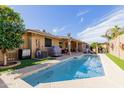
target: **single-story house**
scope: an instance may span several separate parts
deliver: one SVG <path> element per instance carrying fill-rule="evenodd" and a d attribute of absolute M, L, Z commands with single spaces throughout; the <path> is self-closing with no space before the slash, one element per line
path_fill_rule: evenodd
<path fill-rule="evenodd" d="M 31 51 L 31 58 L 35 58 L 35 53 L 37 49 L 41 49 L 43 51 L 47 51 L 48 48 L 52 46 L 58 46 L 63 49 L 68 48 L 68 44 L 69 38 L 66 36 L 56 36 L 47 32 L 44 29 L 43 31 L 32 29 L 27 29 L 25 33 L 22 37 L 23 41 L 24 39 L 24 45 L 23 43 L 19 49 L 15 49 L 11 51 L 8 51 L 7 58 L 7 60 L 14 60 L 18 59 L 18 50 L 21 49 L 30 49 Z M 70 49 L 71 47 L 71 52 L 82 52 L 84 49 L 83 45 L 84 47 L 86 43 L 82 42 L 79 40 L 75 39 L 71 37 L 70 40 L 71 38 L 70 42 L 71 46 Z M 3 60 L 3 56 L 0 50 L 0 62 L 4 61 Z"/>
<path fill-rule="evenodd" d="M 23 38 L 24 42 L 24 44 L 22 44 L 21 48 L 24 49 L 26 48 L 31 49 L 31 55 L 33 59 L 35 56 L 36 49 L 41 49 L 43 51 L 47 51 L 47 48 L 53 46 L 59 46 L 59 41 L 60 41 L 59 37 L 56 36 L 49 33 L 44 30 L 44 31 L 37 30 L 27 29 L 25 34 L 24 34 L 22 38 Z"/>

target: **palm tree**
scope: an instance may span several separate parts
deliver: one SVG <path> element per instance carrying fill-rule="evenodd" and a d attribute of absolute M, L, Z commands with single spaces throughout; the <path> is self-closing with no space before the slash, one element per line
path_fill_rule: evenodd
<path fill-rule="evenodd" d="M 106 47 L 107 46 L 106 52 L 108 53 L 109 51 L 109 41 L 112 39 L 111 34 L 111 30 L 110 29 L 106 31 L 105 35 L 102 35 L 102 37 L 107 39 Z"/>
<path fill-rule="evenodd" d="M 115 38 L 116 38 L 121 34 L 120 29 L 121 28 L 117 26 L 113 26 L 115 27 L 111 29 L 112 34 L 111 35 L 112 39 Z"/>
<path fill-rule="evenodd" d="M 120 30 L 121 28 L 120 27 L 116 25 L 117 26 L 115 26 L 107 31 L 105 35 L 101 36 L 107 38 L 108 42 L 110 41 L 109 40 L 116 38 L 122 33 Z M 119 55 L 120 57 L 120 50 L 118 50 Z M 119 42 L 120 44 L 120 40 L 119 38 Z M 115 40 L 115 44 L 116 46 L 116 42 Z M 109 44 L 110 43 L 108 43 L 108 44 Z M 108 46 L 108 48 L 109 48 L 109 47 Z"/>
<path fill-rule="evenodd" d="M 115 27 L 111 29 L 112 33 L 112 37 L 113 39 L 118 37 L 121 33 L 120 30 L 121 28 L 117 26 L 115 26 Z M 117 48 L 118 50 L 118 54 L 120 59 L 120 50 L 121 49 Z M 116 38 L 115 44 L 116 46 L 117 40 Z M 120 44 L 120 38 L 118 38 L 119 42 Z"/>
<path fill-rule="evenodd" d="M 114 38 L 115 38 L 121 34 L 120 30 L 119 32 L 120 28 L 121 27 L 115 26 L 113 27 L 115 28 L 112 28 L 106 31 L 105 35 L 102 35 L 102 37 L 106 38 L 108 41 Z"/>
<path fill-rule="evenodd" d="M 121 31 L 121 28 L 119 26 L 116 25 L 116 26 L 115 26 L 107 31 L 105 35 L 102 35 L 102 37 L 106 38 L 108 40 L 108 43 L 110 40 L 118 37 L 119 43 L 120 43 L 120 38 L 118 36 L 124 33 L 124 31 Z M 119 56 L 120 56 L 120 50 L 119 50 Z M 122 29 L 123 30 L 123 29 Z M 115 42 L 116 43 L 116 42 Z"/>
<path fill-rule="evenodd" d="M 108 42 L 112 37 L 111 36 L 111 30 L 110 29 L 106 31 L 105 35 L 102 35 L 102 37 L 106 38 Z"/>

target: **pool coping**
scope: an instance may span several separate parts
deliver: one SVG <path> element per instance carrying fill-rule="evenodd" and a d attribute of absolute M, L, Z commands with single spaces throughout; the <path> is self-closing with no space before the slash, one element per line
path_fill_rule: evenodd
<path fill-rule="evenodd" d="M 52 66 L 55 66 L 53 65 L 55 64 L 44 67 L 38 69 L 27 73 L 22 74 L 14 78 L 15 79 L 22 78 L 32 74 L 36 73 L 40 71 L 48 68 Z"/>

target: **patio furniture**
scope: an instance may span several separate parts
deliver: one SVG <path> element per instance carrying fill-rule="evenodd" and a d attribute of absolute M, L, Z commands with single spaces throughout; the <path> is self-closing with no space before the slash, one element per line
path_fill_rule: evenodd
<path fill-rule="evenodd" d="M 68 49 L 66 48 L 67 49 L 62 49 L 62 54 L 67 54 L 68 53 Z"/>
<path fill-rule="evenodd" d="M 49 48 L 48 49 L 48 54 L 51 56 L 56 56 L 54 57 L 61 56 L 62 55 L 62 51 L 60 47 L 58 46 L 53 46 Z"/>
<path fill-rule="evenodd" d="M 35 55 L 35 57 L 40 59 L 43 58 L 47 58 L 48 56 L 48 52 L 47 51 L 43 51 L 39 49 L 37 49 Z"/>

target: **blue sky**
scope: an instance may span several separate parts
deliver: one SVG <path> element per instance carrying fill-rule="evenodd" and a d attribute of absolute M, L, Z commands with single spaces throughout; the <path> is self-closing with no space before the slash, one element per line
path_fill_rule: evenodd
<path fill-rule="evenodd" d="M 104 34 L 107 29 L 114 26 L 115 25 L 124 26 L 124 22 L 121 20 L 124 20 L 124 7 L 122 6 L 102 6 L 88 5 L 90 6 L 84 5 L 80 5 L 82 6 L 76 5 L 72 6 L 72 5 L 67 6 L 61 5 L 63 6 L 42 6 L 44 5 L 38 6 L 30 6 L 32 5 L 22 6 L 18 5 L 16 6 L 9 6 L 12 8 L 16 11 L 20 13 L 23 18 L 26 25 L 26 28 L 35 29 L 41 29 L 39 30 L 46 29 L 46 31 L 47 31 L 56 35 L 66 35 L 71 32 L 72 36 L 79 39 L 83 41 L 89 42 L 103 42 L 106 40 L 103 38 L 101 38 L 101 35 Z"/>

